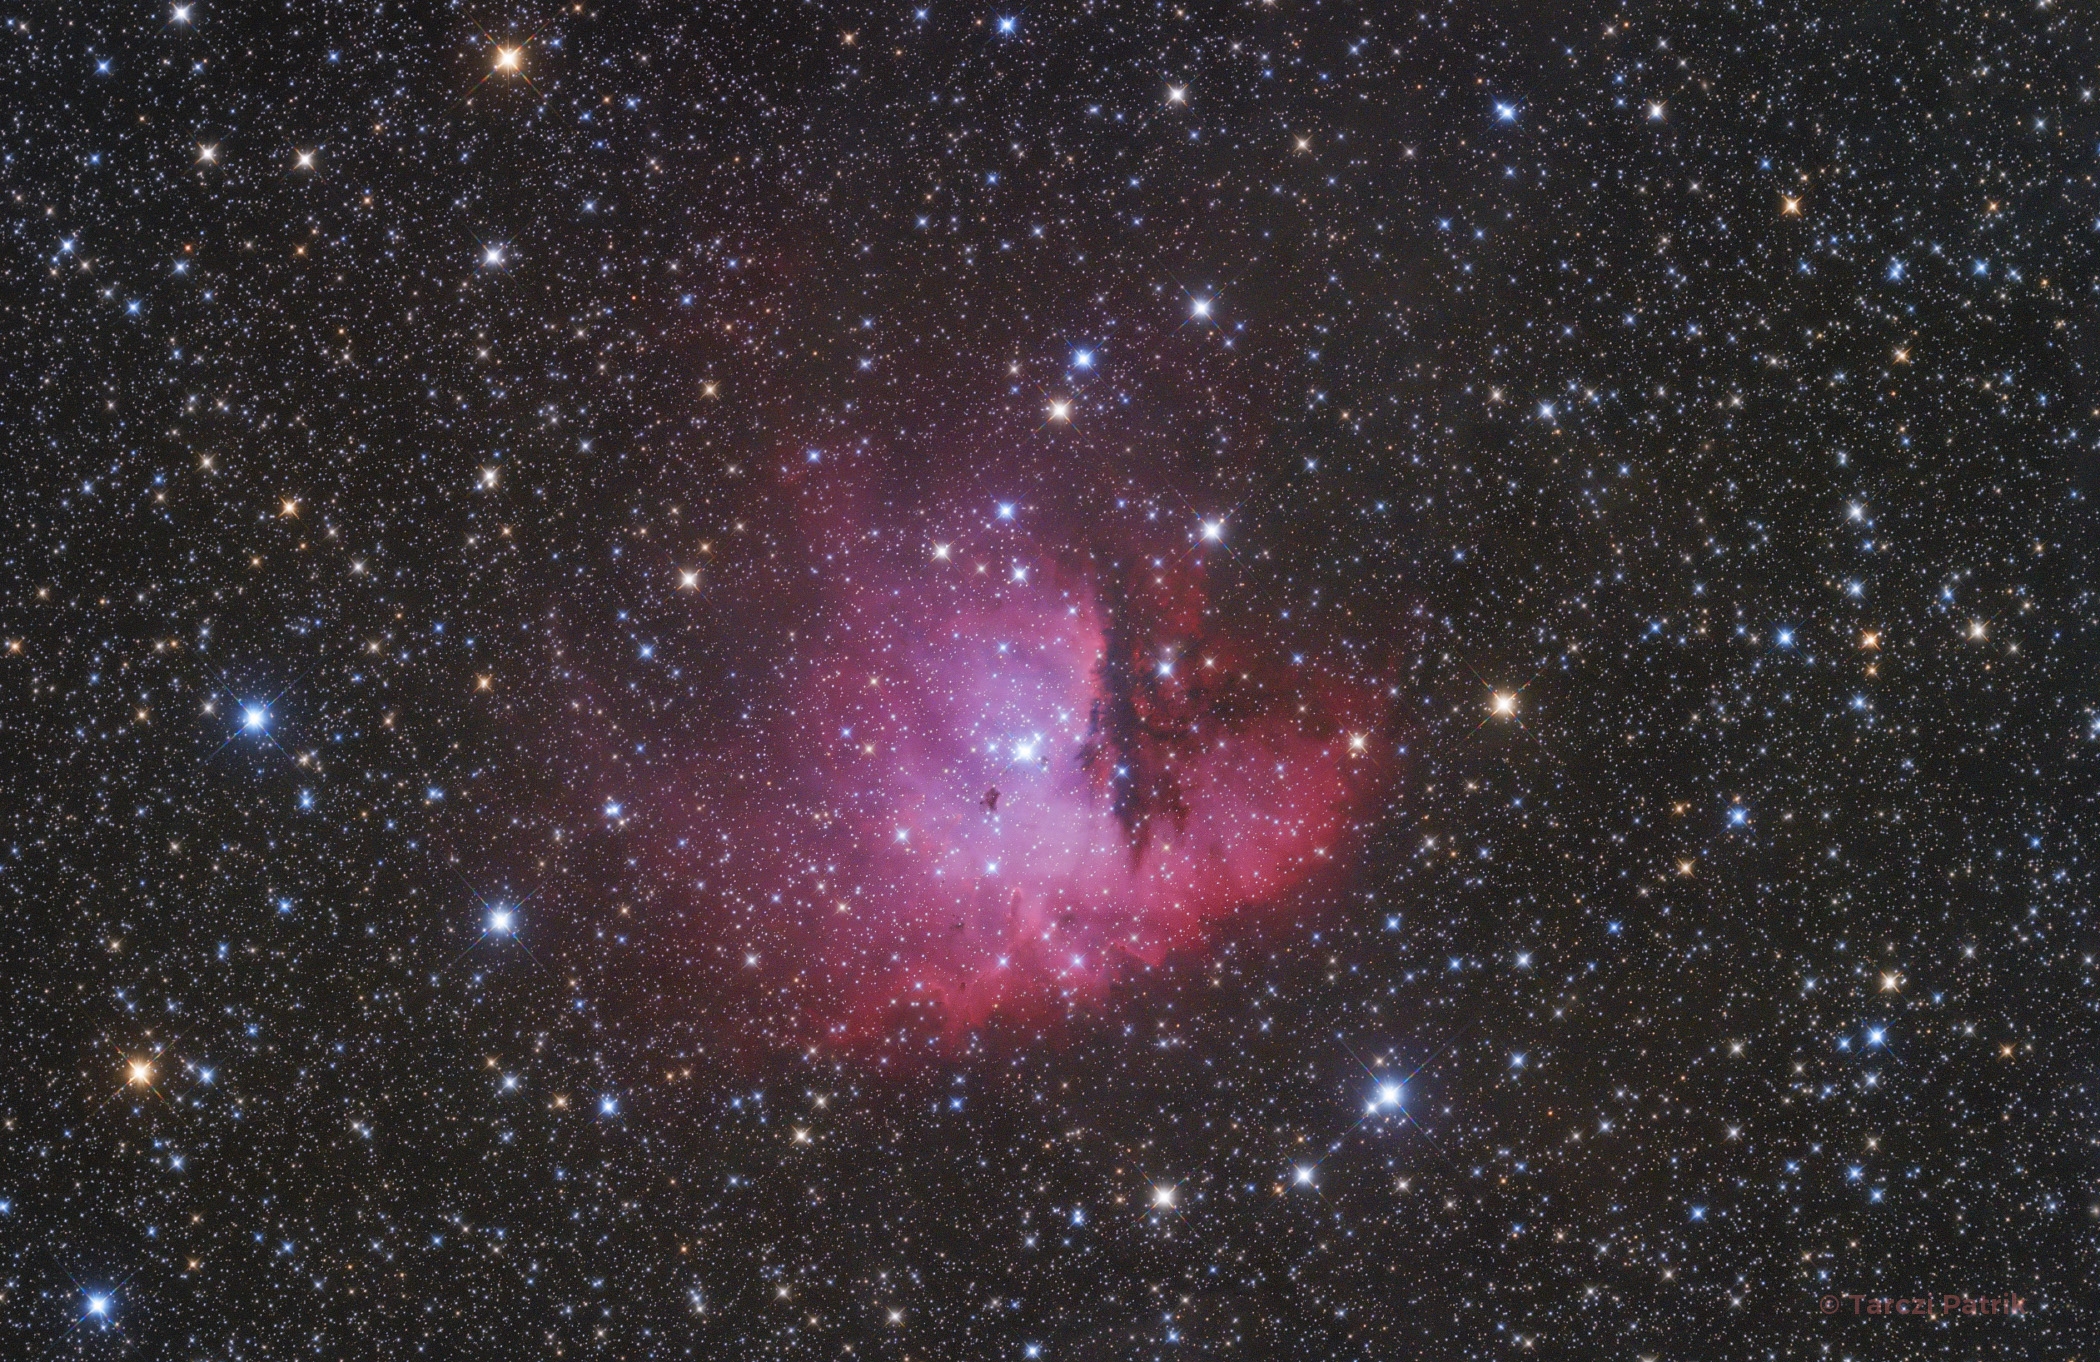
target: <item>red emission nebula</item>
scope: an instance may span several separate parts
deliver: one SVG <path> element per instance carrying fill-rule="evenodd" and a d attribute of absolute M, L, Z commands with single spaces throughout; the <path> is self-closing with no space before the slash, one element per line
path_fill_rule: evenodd
<path fill-rule="evenodd" d="M 1209 582 L 1233 552 L 1225 526 L 1193 522 L 1182 537 L 1113 551 L 1040 532 L 1029 507 L 994 502 L 935 539 L 839 526 L 803 534 L 823 572 L 787 619 L 776 617 L 778 700 L 760 738 L 722 749 L 700 777 L 703 827 L 686 840 L 704 861 L 699 902 L 739 974 L 800 997 L 813 1028 L 831 1040 L 866 1040 L 901 1028 L 955 1032 L 998 1014 L 1025 1019 L 1069 1008 L 1123 973 L 1200 945 L 1220 917 L 1277 903 L 1345 865 L 1356 838 L 1356 813 L 1382 782 L 1382 695 L 1370 682 L 1346 680 L 1256 631 L 1222 629 Z"/>

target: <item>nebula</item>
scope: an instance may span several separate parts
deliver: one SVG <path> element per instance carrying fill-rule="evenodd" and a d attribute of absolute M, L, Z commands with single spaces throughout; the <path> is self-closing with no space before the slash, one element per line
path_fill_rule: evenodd
<path fill-rule="evenodd" d="M 1031 1017 L 1084 1000 L 1122 972 L 1199 945 L 1222 916 L 1277 902 L 1344 863 L 1356 809 L 1379 782 L 1377 692 L 1339 682 L 1249 630 L 1222 627 L 1209 590 L 1206 531 L 1197 527 L 1167 555 L 1079 548 L 1009 523 L 1010 505 L 979 519 L 971 544 L 835 531 L 815 600 L 797 605 L 795 636 L 777 667 L 782 699 L 760 745 L 710 766 L 720 845 L 705 895 L 749 968 L 786 980 L 827 1036 L 867 1036 L 906 1020 L 952 1032 L 995 1014 Z"/>

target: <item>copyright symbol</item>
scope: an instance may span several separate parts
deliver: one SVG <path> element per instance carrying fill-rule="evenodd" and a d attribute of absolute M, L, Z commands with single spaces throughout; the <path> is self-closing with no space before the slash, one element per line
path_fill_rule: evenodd
<path fill-rule="evenodd" d="M 1820 1306 L 1823 1313 L 1836 1313 L 1839 1308 L 1838 1297 L 1827 1295 L 1821 1299 Z"/>

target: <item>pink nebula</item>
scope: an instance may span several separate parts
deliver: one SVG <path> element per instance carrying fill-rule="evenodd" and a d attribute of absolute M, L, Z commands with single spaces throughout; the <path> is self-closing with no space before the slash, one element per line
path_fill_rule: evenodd
<path fill-rule="evenodd" d="M 857 562 L 828 587 L 784 674 L 786 699 L 761 759 L 718 780 L 729 827 L 710 893 L 750 966 L 797 995 L 806 1016 L 832 1038 L 867 1038 L 895 1025 L 956 1031 L 998 1013 L 1026 1018 L 1086 1000 L 1120 972 L 1200 944 L 1220 917 L 1276 902 L 1347 859 L 1355 810 L 1379 782 L 1376 693 L 1330 681 L 1259 640 L 1236 641 L 1211 627 L 1197 554 L 1187 548 L 1169 571 L 1115 569 L 1089 555 L 1075 561 L 959 551 L 910 562 Z"/>

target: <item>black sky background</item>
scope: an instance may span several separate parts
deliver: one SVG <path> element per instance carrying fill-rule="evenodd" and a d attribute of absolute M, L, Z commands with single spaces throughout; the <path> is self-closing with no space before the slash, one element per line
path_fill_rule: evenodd
<path fill-rule="evenodd" d="M 2100 70 L 2076 6 L 1269 6 L 410 6 L 22 6 L 5 16 L 4 573 L 0 937 L 0 1326 L 9 1356 L 1399 1357 L 2076 1356 L 2092 1336 L 2094 979 L 2086 848 L 2099 717 L 2090 574 Z M 1153 552 L 1230 507 L 1234 554 L 1210 585 L 1222 634 L 1393 697 L 1378 740 L 1398 755 L 1342 877 L 1235 916 L 1209 943 L 1055 1014 L 841 1051 L 807 1043 L 813 1002 L 738 967 L 667 846 L 772 815 L 763 793 L 700 811 L 661 799 L 791 703 L 797 628 L 826 629 L 811 516 L 913 534 L 934 505 L 1024 501 L 1045 544 L 1077 556 Z M 1825 1295 L 2024 1295 L 2022 1319 L 1826 1319 Z M 1348 1133 L 1380 1075 L 1415 1070 L 1409 1116 Z M 517 943 L 478 941 L 483 906 L 540 887 Z M 807 449 L 851 470 L 851 495 L 811 483 Z M 1044 430 L 1046 393 L 1085 396 L 1070 430 Z M 238 705 L 269 699 L 269 741 L 238 733 Z M 1491 720 L 1490 693 L 1521 688 L 1522 725 Z M 491 75 L 494 44 L 519 42 L 522 76 Z"/>

